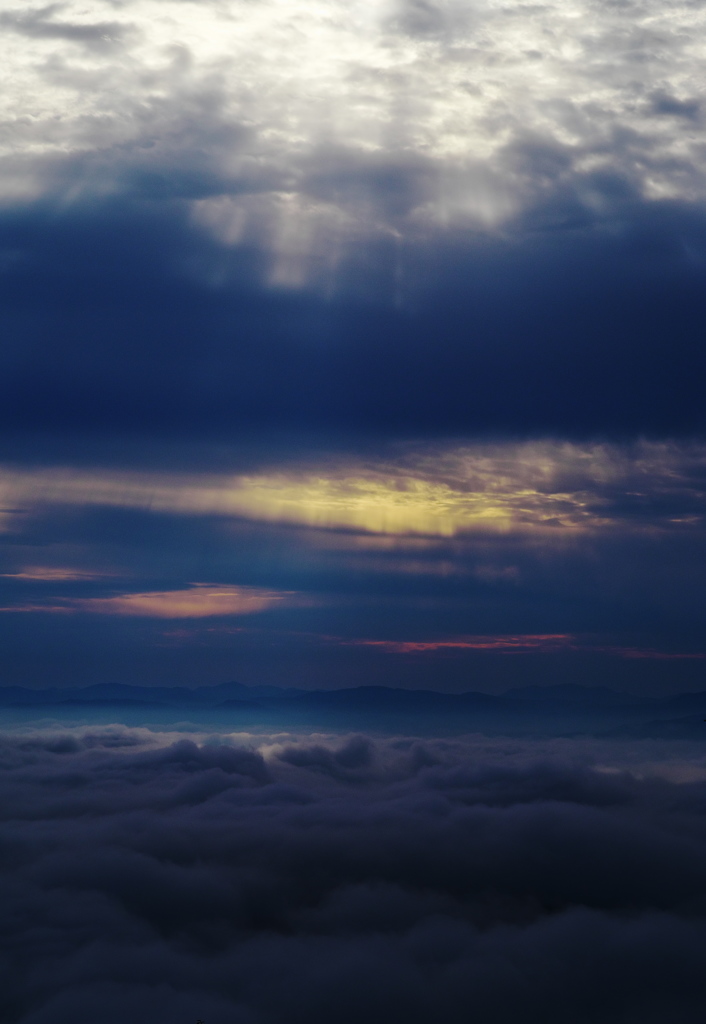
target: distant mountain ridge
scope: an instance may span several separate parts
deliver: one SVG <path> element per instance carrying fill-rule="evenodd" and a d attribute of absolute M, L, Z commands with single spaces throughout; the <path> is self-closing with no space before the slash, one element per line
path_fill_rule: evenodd
<path fill-rule="evenodd" d="M 663 697 L 636 696 L 600 687 L 561 685 L 515 688 L 498 695 L 472 691 L 454 693 L 375 686 L 364 686 L 331 690 L 313 690 L 268 686 L 253 686 L 233 682 L 199 688 L 175 687 L 146 687 L 127 684 L 97 684 L 87 687 L 34 689 L 19 687 L 0 687 L 0 714 L 6 718 L 77 718 L 121 720 L 130 725 L 190 721 L 232 728 L 325 728 L 336 730 L 366 730 L 440 732 L 536 733 L 562 735 L 582 734 L 680 736 L 706 739 L 706 691 Z"/>
<path fill-rule="evenodd" d="M 616 691 L 605 687 L 592 687 L 568 684 L 553 684 L 548 686 L 540 686 L 536 685 L 510 689 L 504 692 L 503 696 L 526 700 L 544 701 L 549 700 L 561 700 L 573 704 L 591 704 L 603 706 L 611 706 L 631 704 L 636 701 L 652 702 L 660 698 L 640 697 L 620 691 Z"/>

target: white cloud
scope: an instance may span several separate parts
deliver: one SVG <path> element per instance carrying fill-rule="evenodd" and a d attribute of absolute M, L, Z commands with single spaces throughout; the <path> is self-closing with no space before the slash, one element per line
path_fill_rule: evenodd
<path fill-rule="evenodd" d="M 72 0 L 54 5 L 9 0 L 0 21 L 4 57 L 0 77 L 0 194 L 8 202 L 48 192 L 67 198 L 144 188 L 194 202 L 194 219 L 232 245 L 253 233 L 273 251 L 272 283 L 295 286 L 316 275 L 317 259 L 331 269 L 345 246 L 363 235 L 411 236 L 446 225 L 488 228 L 567 187 L 595 212 L 611 207 L 610 189 L 598 173 L 617 175 L 643 200 L 668 197 L 702 201 L 705 121 L 700 114 L 706 11 L 694 3 L 629 2 L 619 5 L 582 0 L 549 3 L 388 0 L 241 0 L 192 3 L 181 0 Z"/>

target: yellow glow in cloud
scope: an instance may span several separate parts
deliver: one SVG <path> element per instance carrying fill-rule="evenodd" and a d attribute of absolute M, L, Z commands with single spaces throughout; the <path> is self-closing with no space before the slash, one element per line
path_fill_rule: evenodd
<path fill-rule="evenodd" d="M 461 496 L 446 484 L 401 473 L 386 476 L 372 472 L 367 476 L 324 477 L 320 476 L 280 476 L 244 478 L 233 497 L 243 513 L 256 519 L 295 522 L 322 528 L 349 528 L 384 534 L 418 533 L 451 536 L 463 528 L 508 529 L 512 523 L 511 513 L 501 502 L 482 494 Z"/>
<path fill-rule="evenodd" d="M 324 529 L 345 529 L 380 535 L 449 537 L 471 533 L 511 531 L 540 534 L 544 540 L 584 531 L 631 525 L 631 529 L 690 528 L 703 522 L 701 497 L 706 469 L 706 449 L 700 445 L 641 444 L 630 447 L 544 442 L 473 445 L 401 452 L 396 459 L 362 462 L 350 459 L 247 475 L 172 474 L 140 472 L 129 473 L 66 469 L 0 470 L 0 505 L 28 508 L 56 504 L 134 508 L 160 513 L 233 516 L 258 521 L 284 522 Z M 638 497 L 638 514 L 631 518 L 629 496 Z"/>

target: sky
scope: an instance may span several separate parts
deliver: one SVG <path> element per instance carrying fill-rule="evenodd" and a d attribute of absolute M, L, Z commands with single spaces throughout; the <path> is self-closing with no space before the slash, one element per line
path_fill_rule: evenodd
<path fill-rule="evenodd" d="M 0 326 L 0 633 L 3 685 L 210 685 L 228 681 L 319 689 L 370 684 L 459 691 L 573 682 L 657 695 L 705 688 L 706 427 L 704 329 L 706 314 L 706 106 L 703 94 L 706 15 L 701 4 L 587 0 L 540 4 L 503 0 L 79 0 L 4 0 L 0 14 Z"/>
<path fill-rule="evenodd" d="M 706 688 L 706 8 L 701 3 L 657 0 L 2 0 L 0 5 L 0 687 L 166 686 L 176 706 L 160 711 L 154 691 L 89 690 L 107 698 L 87 710 L 72 688 L 8 707 L 18 694 L 6 689 L 0 714 L 0 987 L 7 1024 L 695 1024 L 704 1020 L 706 755 L 701 697 L 651 701 Z M 321 690 L 374 685 L 455 693 L 514 691 L 511 699 L 362 691 L 274 696 L 229 686 L 188 696 L 174 689 L 234 683 Z M 623 699 L 598 687 L 641 696 L 624 711 Z"/>

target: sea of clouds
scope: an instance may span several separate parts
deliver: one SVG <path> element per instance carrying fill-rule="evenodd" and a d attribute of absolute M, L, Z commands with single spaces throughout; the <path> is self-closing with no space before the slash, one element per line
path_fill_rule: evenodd
<path fill-rule="evenodd" d="M 178 734 L 117 726 L 67 729 L 49 726 L 5 733 L 0 741 L 3 1019 L 14 1024 L 86 1022 L 152 1024 L 279 1024 L 427 1022 L 497 1024 L 521 1019 L 545 1024 L 695 1022 L 703 1017 L 706 916 L 706 752 L 702 744 L 651 741 L 454 739 Z"/>

